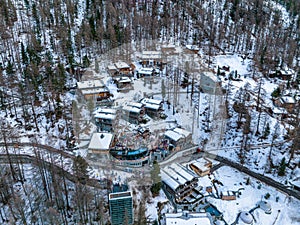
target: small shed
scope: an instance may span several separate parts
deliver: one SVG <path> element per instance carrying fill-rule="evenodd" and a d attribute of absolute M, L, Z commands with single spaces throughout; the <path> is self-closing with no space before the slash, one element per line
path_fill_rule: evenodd
<path fill-rule="evenodd" d="M 230 191 L 224 191 L 223 193 L 222 191 L 220 195 L 222 200 L 228 200 L 226 201 L 236 200 L 236 194 L 234 192 Z"/>
<path fill-rule="evenodd" d="M 295 98 L 290 96 L 282 96 L 280 99 L 280 103 L 282 107 L 284 107 L 287 111 L 291 113 L 292 112 L 293 112 L 296 102 Z"/>
<path fill-rule="evenodd" d="M 191 51 L 196 54 L 199 52 L 200 48 L 196 45 L 186 45 L 186 48 L 190 51 Z"/>

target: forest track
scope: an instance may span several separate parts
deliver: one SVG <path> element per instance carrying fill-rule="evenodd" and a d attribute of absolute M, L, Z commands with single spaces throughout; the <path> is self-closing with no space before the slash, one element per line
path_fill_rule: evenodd
<path fill-rule="evenodd" d="M 47 161 L 35 155 L 25 154 L 19 153 L 21 154 L 14 154 L 8 153 L 10 154 L 0 154 L 0 164 L 19 163 L 27 164 L 29 163 L 36 166 L 42 163 L 47 169 L 51 170 L 57 174 L 61 176 L 65 175 L 67 179 L 75 183 L 78 182 L 93 187 L 103 189 L 107 187 L 107 184 L 102 182 L 98 179 L 82 177 L 79 177 L 69 171 L 58 165 L 53 162 Z M 50 146 L 35 143 L 23 142 L 25 143 L 14 142 L 9 143 L 0 143 L 0 147 L 4 147 L 4 146 L 17 148 L 24 147 L 31 147 L 40 149 L 45 150 L 48 152 L 57 154 L 61 157 L 63 157 L 66 159 L 71 159 L 72 161 L 77 157 L 74 155 L 66 152 L 55 148 Z M 60 161 L 63 162 L 65 161 Z"/>
<path fill-rule="evenodd" d="M 53 163 L 49 162 L 37 157 L 26 154 L 0 154 L 0 164 L 31 164 L 37 166 L 42 165 L 42 166 L 60 176 L 64 176 L 70 181 L 74 183 L 81 183 L 81 184 L 90 186 L 96 188 L 102 189 L 107 188 L 105 184 L 100 183 L 98 179 L 89 178 L 85 177 L 81 177 L 71 173 L 68 171 L 60 167 Z"/>

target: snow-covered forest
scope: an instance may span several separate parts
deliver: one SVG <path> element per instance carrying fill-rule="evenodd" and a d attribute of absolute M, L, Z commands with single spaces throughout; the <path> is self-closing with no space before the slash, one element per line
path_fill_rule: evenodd
<path fill-rule="evenodd" d="M 250 84 L 246 82 L 238 88 L 239 72 L 221 78 L 226 99 L 227 121 L 227 129 L 221 147 L 238 146 L 235 156 L 223 151 L 222 156 L 235 159 L 244 165 L 255 165 L 257 171 L 265 171 L 271 176 L 279 176 L 282 182 L 286 181 L 285 176 L 293 177 L 295 168 L 299 167 L 300 136 L 299 115 L 299 93 L 300 71 L 300 0 L 183 0 L 179 1 L 145 0 L 54 0 L 47 1 L 33 0 L 0 0 L 0 130 L 1 154 L 6 155 L 8 160 L 1 164 L 0 183 L 0 224 L 105 224 L 108 210 L 106 203 L 101 197 L 105 191 L 96 188 L 88 182 L 88 166 L 84 159 L 72 155 L 71 151 L 75 146 L 75 137 L 72 122 L 72 104 L 75 97 L 72 92 L 83 73 L 100 55 L 127 43 L 139 43 L 143 40 L 154 40 L 163 43 L 198 46 L 207 68 L 214 69 L 219 77 L 222 73 L 217 56 L 237 54 L 245 62 L 249 62 L 249 75 L 255 82 Z M 297 101 L 283 118 L 269 118 L 270 110 L 264 106 L 269 104 L 271 109 L 275 101 L 285 93 L 291 93 Z M 293 71 L 293 79 L 280 85 L 276 83 L 281 71 Z M 268 148 L 267 156 L 260 162 L 261 155 L 250 150 L 259 143 L 262 148 Z M 34 162 L 28 163 L 25 158 L 15 158 L 10 154 L 28 156 L 28 150 L 32 152 L 30 156 L 38 159 Z M 50 146 L 65 153 L 60 154 L 40 149 L 39 145 Z M 139 216 L 144 218 L 145 206 L 140 204 Z M 63 173 L 74 172 L 74 180 Z M 20 151 L 20 143 L 29 143 L 24 149 Z M 59 166 L 62 170 L 57 169 L 54 165 Z"/>

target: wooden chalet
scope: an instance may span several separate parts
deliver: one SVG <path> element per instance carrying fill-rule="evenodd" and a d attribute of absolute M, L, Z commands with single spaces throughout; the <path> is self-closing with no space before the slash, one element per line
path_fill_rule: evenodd
<path fill-rule="evenodd" d="M 141 100 L 141 103 L 145 106 L 146 114 L 153 117 L 159 117 L 161 114 L 163 110 L 163 104 L 162 100 L 153 99 L 147 98 L 145 98 Z"/>
<path fill-rule="evenodd" d="M 117 116 L 117 110 L 108 108 L 99 108 L 94 111 L 94 117 L 96 125 L 99 131 L 106 131 L 111 132 L 116 124 Z"/>
<path fill-rule="evenodd" d="M 123 77 L 118 77 L 114 78 L 114 83 L 117 85 L 118 91 L 125 92 L 123 91 L 128 91 L 133 89 L 132 81 L 129 77 L 121 76 Z"/>
<path fill-rule="evenodd" d="M 131 123 L 138 124 L 143 120 L 143 116 L 145 115 L 145 108 L 143 104 L 141 103 L 131 102 L 129 102 L 125 104 L 122 109 L 122 118 L 127 121 Z"/>
<path fill-rule="evenodd" d="M 200 158 L 195 162 L 190 164 L 189 167 L 198 175 L 202 177 L 203 176 L 210 174 L 210 171 L 212 167 L 212 162 L 209 160 L 205 158 Z"/>
<path fill-rule="evenodd" d="M 126 63 L 124 62 L 118 62 L 114 64 L 118 72 L 118 75 L 130 75 L 132 71 L 131 67 Z"/>
<path fill-rule="evenodd" d="M 188 131 L 180 128 L 174 128 L 176 129 L 168 130 L 164 133 L 165 138 L 170 141 L 171 144 L 175 146 L 175 150 L 179 150 L 188 146 L 192 143 L 192 137 L 191 132 Z"/>
<path fill-rule="evenodd" d="M 166 167 L 162 170 L 161 171 L 161 179 L 163 184 L 163 188 L 167 195 L 173 202 L 178 203 L 193 201 L 197 199 L 197 193 L 195 189 L 198 185 L 198 178 L 193 173 L 189 171 L 184 167 L 179 164 L 173 164 L 167 167 Z"/>
<path fill-rule="evenodd" d="M 160 66 L 162 62 L 162 58 L 161 51 L 143 51 L 140 60 L 141 58 L 142 65 L 147 67 L 151 66 Z"/>
<path fill-rule="evenodd" d="M 91 99 L 95 99 L 97 102 L 102 100 L 107 99 L 111 97 L 111 95 L 108 88 L 106 87 L 102 81 L 103 80 L 87 80 L 89 81 L 85 81 L 77 82 L 78 90 L 81 95 L 87 100 Z"/>

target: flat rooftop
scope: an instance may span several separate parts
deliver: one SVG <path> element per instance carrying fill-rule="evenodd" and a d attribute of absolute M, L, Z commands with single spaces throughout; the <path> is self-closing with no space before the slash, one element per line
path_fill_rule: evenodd
<path fill-rule="evenodd" d="M 198 225 L 209 225 L 213 224 L 212 221 L 211 216 L 206 213 L 192 213 L 184 212 L 181 212 L 177 213 L 167 213 L 165 214 L 166 220 L 166 225 L 176 225 L 174 224 L 181 225 L 189 225 L 193 224 Z"/>
<path fill-rule="evenodd" d="M 132 196 L 130 191 L 125 191 L 127 192 L 123 192 L 111 193 L 109 195 L 109 200 L 117 199 L 121 198 L 125 198 L 130 197 Z"/>

